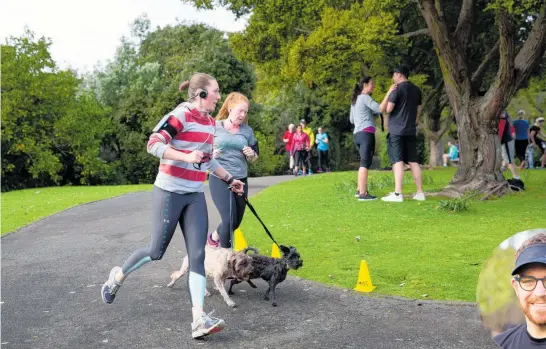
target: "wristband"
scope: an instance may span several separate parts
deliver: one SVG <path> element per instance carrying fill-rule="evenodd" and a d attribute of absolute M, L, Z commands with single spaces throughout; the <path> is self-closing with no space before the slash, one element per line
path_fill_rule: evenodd
<path fill-rule="evenodd" d="M 227 184 L 231 185 L 235 179 L 233 176 L 231 176 L 226 180 Z"/>

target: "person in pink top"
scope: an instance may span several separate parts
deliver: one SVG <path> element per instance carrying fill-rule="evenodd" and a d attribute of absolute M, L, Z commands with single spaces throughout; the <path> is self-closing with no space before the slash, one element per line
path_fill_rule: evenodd
<path fill-rule="evenodd" d="M 294 162 L 295 164 L 294 173 L 297 177 L 299 168 L 302 167 L 304 176 L 306 172 L 305 159 L 307 152 L 310 148 L 310 140 L 308 135 L 302 131 L 302 126 L 298 124 L 296 131 L 293 135 L 292 140 L 292 144 L 291 153 L 294 157 L 295 161 Z"/>

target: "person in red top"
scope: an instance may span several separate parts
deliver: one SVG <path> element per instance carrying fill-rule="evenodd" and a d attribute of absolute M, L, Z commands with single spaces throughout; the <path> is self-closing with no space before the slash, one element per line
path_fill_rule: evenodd
<path fill-rule="evenodd" d="M 290 124 L 287 131 L 283 134 L 283 142 L 285 143 L 285 147 L 287 155 L 289 158 L 289 165 L 290 173 L 294 172 L 293 171 L 294 165 L 294 157 L 291 153 L 292 144 L 292 140 L 294 132 L 295 125 L 294 124 Z"/>
<path fill-rule="evenodd" d="M 291 153 L 294 157 L 295 161 L 295 166 L 294 173 L 297 177 L 298 173 L 299 167 L 303 167 L 303 176 L 306 173 L 305 160 L 307 152 L 310 147 L 310 140 L 308 135 L 302 131 L 302 126 L 298 124 L 296 131 L 293 135 L 292 140 L 292 144 Z"/>

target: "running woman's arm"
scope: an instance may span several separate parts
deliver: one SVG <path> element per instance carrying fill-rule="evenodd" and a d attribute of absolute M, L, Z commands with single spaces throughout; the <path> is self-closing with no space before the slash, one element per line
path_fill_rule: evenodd
<path fill-rule="evenodd" d="M 223 180 L 234 189 L 232 190 L 238 193 L 242 193 L 244 189 L 244 183 L 239 180 L 236 179 L 228 172 L 221 166 L 218 163 L 218 167 L 213 171 L 210 171 L 217 177 Z"/>
<path fill-rule="evenodd" d="M 203 157 L 203 153 L 198 151 L 187 154 L 177 151 L 170 147 L 169 142 L 177 134 L 183 130 L 183 123 L 173 115 L 171 115 L 157 132 L 152 133 L 147 144 L 147 152 L 159 158 L 178 161 L 199 163 Z"/>
<path fill-rule="evenodd" d="M 354 105 L 351 105 L 350 112 L 350 123 L 353 124 L 354 124 Z"/>

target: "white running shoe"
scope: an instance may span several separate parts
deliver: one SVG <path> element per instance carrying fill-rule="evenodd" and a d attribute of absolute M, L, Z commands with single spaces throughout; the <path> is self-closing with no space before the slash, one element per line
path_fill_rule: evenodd
<path fill-rule="evenodd" d="M 196 322 L 192 322 L 191 326 L 192 328 L 192 338 L 196 339 L 204 337 L 208 335 L 220 332 L 225 326 L 224 320 L 210 316 L 214 312 L 207 314 L 203 314 Z"/>
<path fill-rule="evenodd" d="M 424 201 L 426 200 L 425 195 L 422 191 L 421 193 L 418 193 L 413 196 L 413 199 L 419 201 Z"/>
<path fill-rule="evenodd" d="M 390 194 L 386 196 L 381 198 L 382 201 L 389 202 L 403 202 L 403 197 L 402 193 L 399 193 L 397 196 L 393 191 L 392 193 L 388 193 Z"/>

